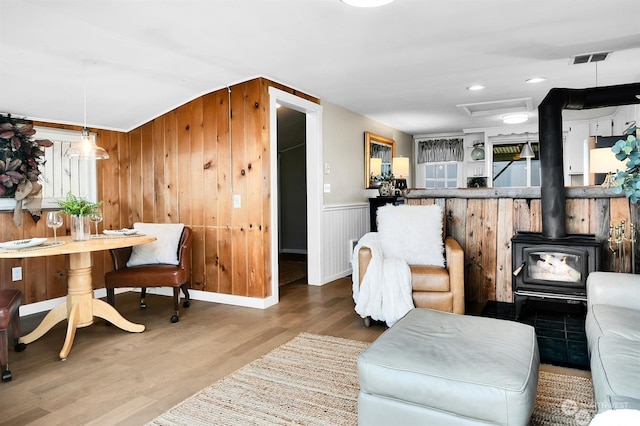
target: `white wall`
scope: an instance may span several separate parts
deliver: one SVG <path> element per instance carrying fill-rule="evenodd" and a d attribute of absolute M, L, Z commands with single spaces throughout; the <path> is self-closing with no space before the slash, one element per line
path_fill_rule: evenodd
<path fill-rule="evenodd" d="M 324 164 L 330 164 L 330 174 L 324 174 L 324 184 L 331 184 L 331 193 L 324 193 L 324 205 L 335 205 L 350 204 L 356 202 L 367 202 L 367 198 L 377 196 L 377 190 L 365 190 L 365 155 L 364 132 L 368 131 L 396 140 L 396 156 L 410 157 L 410 164 L 413 164 L 412 136 L 406 133 L 394 129 L 382 123 L 352 112 L 337 105 L 322 101 L 323 111 L 323 130 Z M 410 176 L 407 180 L 408 187 L 412 187 L 414 171 L 410 169 Z"/>
<path fill-rule="evenodd" d="M 368 131 L 396 140 L 396 155 L 410 158 L 410 164 L 413 164 L 412 136 L 394 129 L 381 123 L 350 111 L 334 104 L 322 101 L 323 113 L 323 162 L 330 165 L 330 173 L 323 175 L 324 184 L 331 184 L 331 193 L 324 193 L 323 224 L 322 270 L 323 284 L 351 274 L 350 251 L 351 240 L 356 240 L 369 231 L 369 211 L 368 198 L 378 196 L 377 190 L 365 190 L 365 157 L 364 132 Z M 412 186 L 413 169 L 411 175 L 407 180 L 408 186 Z"/>

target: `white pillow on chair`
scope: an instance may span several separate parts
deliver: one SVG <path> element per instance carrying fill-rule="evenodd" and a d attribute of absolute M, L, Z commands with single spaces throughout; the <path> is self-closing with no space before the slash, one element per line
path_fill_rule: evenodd
<path fill-rule="evenodd" d="M 127 263 L 128 267 L 150 264 L 167 264 L 178 265 L 179 261 L 178 256 L 178 246 L 184 228 L 184 224 L 179 224 L 165 223 L 161 224 L 155 223 L 143 223 L 137 222 L 132 226 L 142 234 L 148 235 L 156 237 L 156 240 L 150 243 L 139 245 L 132 247 L 132 252 L 130 258 Z"/>
<path fill-rule="evenodd" d="M 444 266 L 443 221 L 443 214 L 441 208 L 437 204 L 427 205 L 404 205 L 394 206 L 389 204 L 378 208 L 377 213 L 380 242 L 384 256 L 404 259 L 409 265 L 427 265 Z"/>

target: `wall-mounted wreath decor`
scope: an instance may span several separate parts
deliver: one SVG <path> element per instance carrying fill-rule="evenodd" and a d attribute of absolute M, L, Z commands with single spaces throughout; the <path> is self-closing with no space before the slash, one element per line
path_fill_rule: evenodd
<path fill-rule="evenodd" d="M 16 207 L 14 211 L 14 222 L 17 227 L 21 225 L 21 213 L 23 205 L 31 212 L 32 216 L 36 222 L 40 218 L 41 194 L 42 185 L 38 182 L 41 173 L 40 166 L 45 165 L 44 148 L 52 146 L 52 142 L 47 139 L 38 140 L 33 137 L 36 132 L 31 121 L 14 118 L 10 115 L 0 115 L 0 198 L 16 198 Z"/>

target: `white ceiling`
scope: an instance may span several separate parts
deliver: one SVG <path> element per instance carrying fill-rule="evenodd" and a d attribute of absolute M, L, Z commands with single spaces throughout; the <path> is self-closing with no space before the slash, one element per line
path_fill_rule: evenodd
<path fill-rule="evenodd" d="M 0 112 L 54 122 L 83 124 L 83 89 L 86 84 L 88 125 L 101 128 L 128 131 L 200 95 L 261 75 L 412 134 L 454 132 L 464 129 L 501 125 L 500 114 L 472 117 L 455 105 L 531 97 L 535 122 L 537 106 L 552 87 L 578 88 L 640 82 L 640 2 L 636 0 L 401 0 L 377 9 L 356 9 L 336 0 L 0 0 Z M 595 64 L 569 65 L 573 55 L 607 50 L 614 51 L 606 61 Z M 545 76 L 548 80 L 538 85 L 524 84 L 527 77 Z M 472 84 L 483 84 L 487 89 L 474 93 L 465 89 Z"/>

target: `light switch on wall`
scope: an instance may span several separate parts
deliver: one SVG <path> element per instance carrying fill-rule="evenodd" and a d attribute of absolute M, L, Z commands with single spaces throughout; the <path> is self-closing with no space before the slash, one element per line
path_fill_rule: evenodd
<path fill-rule="evenodd" d="M 233 208 L 237 209 L 240 208 L 241 208 L 241 195 L 238 194 L 234 194 L 233 197 Z"/>
<path fill-rule="evenodd" d="M 324 184 L 324 193 L 330 193 L 331 191 L 331 185 L 327 183 L 328 184 Z"/>
<path fill-rule="evenodd" d="M 331 170 L 331 166 L 328 162 L 326 165 L 325 163 L 325 174 L 330 174 Z"/>
<path fill-rule="evenodd" d="M 12 270 L 12 281 L 18 281 L 22 280 L 22 268 L 20 267 L 13 267 Z"/>

